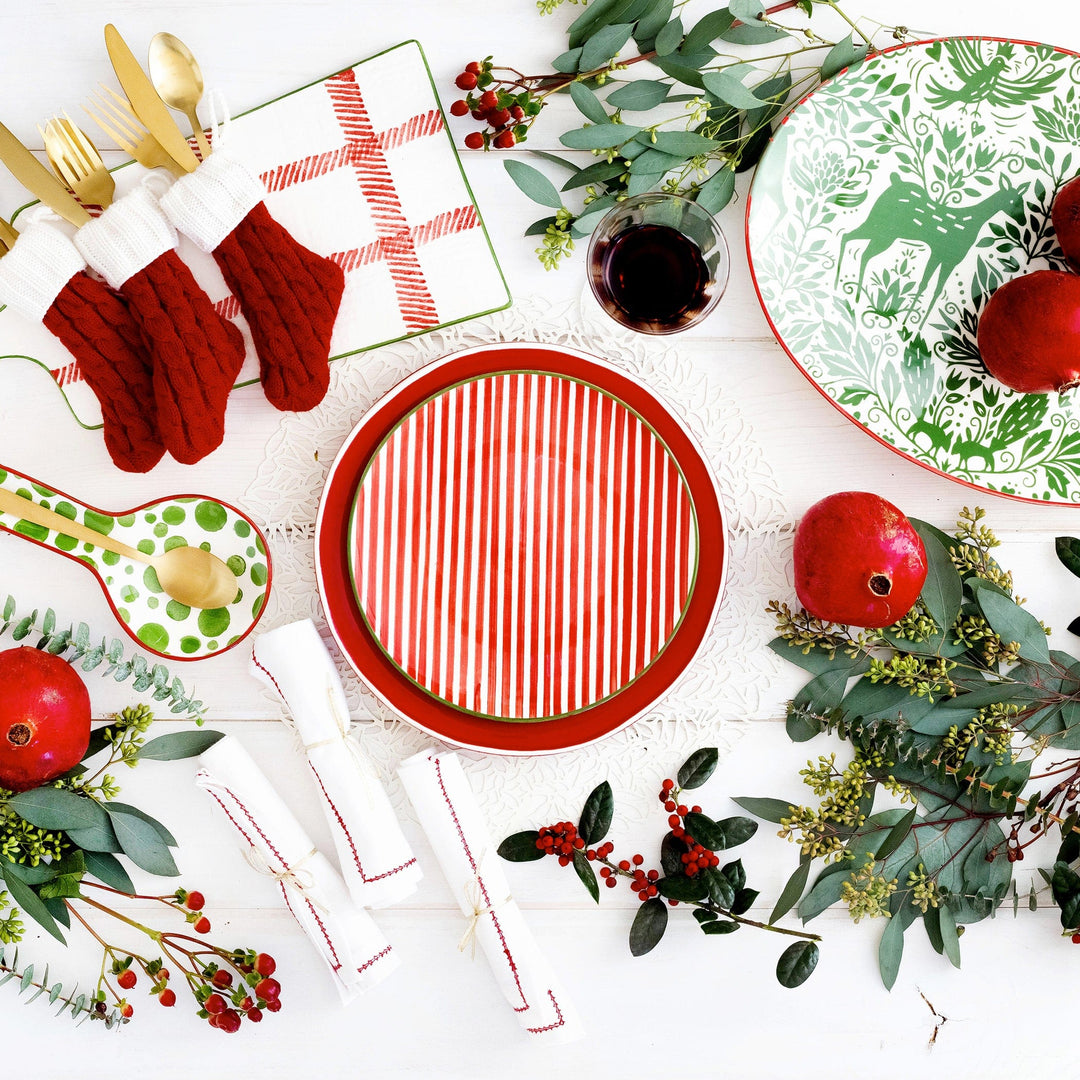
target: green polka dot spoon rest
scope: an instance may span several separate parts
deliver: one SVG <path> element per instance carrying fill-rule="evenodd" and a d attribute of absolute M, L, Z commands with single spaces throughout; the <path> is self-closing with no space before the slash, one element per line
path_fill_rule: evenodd
<path fill-rule="evenodd" d="M 0 465 L 0 528 L 86 564 L 96 576 L 109 602 L 127 633 L 148 651 L 173 660 L 193 660 L 225 651 L 250 633 L 263 610 L 270 585 L 270 561 L 264 537 L 246 515 L 224 503 L 198 495 L 173 496 L 117 514 L 100 511 Z"/>

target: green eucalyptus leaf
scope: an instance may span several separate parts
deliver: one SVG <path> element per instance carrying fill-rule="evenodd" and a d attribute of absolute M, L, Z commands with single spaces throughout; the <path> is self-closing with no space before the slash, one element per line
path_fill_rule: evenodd
<path fill-rule="evenodd" d="M 525 862 L 538 861 L 545 857 L 545 851 L 536 847 L 536 842 L 540 838 L 538 830 L 527 830 L 512 835 L 503 840 L 497 850 L 497 854 L 508 861 L 515 862 Z"/>
<path fill-rule="evenodd" d="M 693 66 L 676 52 L 668 55 L 658 55 L 653 58 L 652 63 L 670 77 L 687 86 L 704 89 L 703 75 L 698 67 Z"/>
<path fill-rule="evenodd" d="M 591 846 L 600 842 L 610 829 L 614 808 L 614 798 L 610 783 L 605 780 L 594 789 L 587 798 L 583 808 L 578 826 L 578 832 L 587 845 Z"/>
<path fill-rule="evenodd" d="M 66 944 L 65 939 L 52 914 L 35 891 L 8 868 L 13 865 L 6 860 L 0 860 L 0 870 L 13 902 L 22 912 L 41 926 L 52 936 L 62 943 Z"/>
<path fill-rule="evenodd" d="M 674 0 L 654 0 L 645 14 L 640 17 L 635 28 L 635 39 L 642 51 L 648 51 L 653 48 L 656 35 L 667 23 L 671 16 L 674 5 Z"/>
<path fill-rule="evenodd" d="M 1050 663 L 1050 654 L 1045 631 L 1037 619 L 1014 602 L 994 590 L 985 588 L 985 583 L 977 579 L 969 583 L 981 611 L 992 629 L 1006 642 L 1017 642 L 1020 647 L 1020 655 L 1025 659 L 1039 663 Z"/>
<path fill-rule="evenodd" d="M 565 74 L 573 74 L 579 70 L 580 58 L 583 50 L 580 46 L 575 48 L 568 50 L 555 58 L 552 62 L 552 68 L 557 72 Z"/>
<path fill-rule="evenodd" d="M 557 209 L 562 207 L 563 200 L 552 182 L 538 170 L 522 161 L 511 158 L 503 161 L 505 169 L 515 184 L 524 194 L 537 203 Z"/>
<path fill-rule="evenodd" d="M 225 733 L 206 729 L 176 732 L 159 736 L 146 742 L 138 751 L 138 760 L 157 760 L 162 761 L 179 760 L 199 756 L 222 738 Z"/>
<path fill-rule="evenodd" d="M 775 26 L 764 23 L 759 20 L 755 20 L 751 22 L 737 23 L 720 35 L 723 40 L 736 44 L 753 45 L 771 43 L 788 36 L 788 32 Z"/>
<path fill-rule="evenodd" d="M 135 893 L 135 887 L 123 865 L 111 854 L 104 852 L 84 851 L 87 872 L 91 875 L 110 887 L 130 895 Z"/>
<path fill-rule="evenodd" d="M 606 26 L 597 32 L 584 43 L 579 63 L 580 70 L 588 71 L 601 67 L 617 55 L 630 38 L 633 30 L 633 23 L 618 23 Z"/>
<path fill-rule="evenodd" d="M 853 42 L 853 35 L 850 34 L 832 47 L 821 66 L 821 75 L 822 81 L 831 78 L 846 68 L 864 60 L 870 48 L 865 44 L 856 46 Z"/>
<path fill-rule="evenodd" d="M 555 216 L 551 216 L 545 218 L 539 219 L 531 224 L 525 231 L 523 235 L 525 236 L 544 235 L 549 225 L 554 225 L 558 222 Z"/>
<path fill-rule="evenodd" d="M 597 878 L 591 864 L 583 851 L 575 848 L 572 858 L 573 866 L 578 877 L 583 883 L 595 902 L 599 904 L 599 886 Z"/>
<path fill-rule="evenodd" d="M 721 101 L 741 110 L 760 108 L 763 102 L 735 76 L 725 71 L 705 72 L 702 78 L 705 88 Z"/>
<path fill-rule="evenodd" d="M 879 944 L 878 957 L 879 971 L 882 982 L 886 989 L 891 989 L 895 982 L 899 969 L 903 953 L 904 941 L 904 926 L 899 919 L 893 918 L 887 922 Z"/>
<path fill-rule="evenodd" d="M 783 638 L 777 637 L 768 643 L 768 647 L 784 659 L 815 675 L 840 667 L 853 668 L 858 662 L 838 651 L 831 659 L 825 650 L 814 647 L 804 654 L 801 647 L 790 643 Z"/>
<path fill-rule="evenodd" d="M 959 941 L 955 916 L 947 903 L 939 907 L 939 926 L 944 953 L 955 968 L 960 968 L 961 964 Z"/>
<path fill-rule="evenodd" d="M 593 184 L 605 182 L 619 176 L 626 171 L 626 164 L 620 159 L 611 162 L 600 161 L 581 169 L 568 179 L 562 186 L 561 191 L 567 191 Z"/>
<path fill-rule="evenodd" d="M 114 801 L 106 805 L 109 811 L 117 810 L 125 814 L 138 818 L 154 829 L 163 843 L 170 847 L 178 847 L 178 842 L 169 830 L 158 820 L 138 808 L 122 802 Z"/>
<path fill-rule="evenodd" d="M 658 944 L 667 928 L 668 916 L 668 908 L 664 901 L 657 896 L 640 904 L 630 929 L 629 941 L 631 954 L 636 957 L 644 955 L 653 949 Z"/>
<path fill-rule="evenodd" d="M 662 58 L 676 51 L 683 40 L 683 29 L 681 18 L 675 17 L 658 31 L 655 38 L 654 47 L 657 57 Z"/>
<path fill-rule="evenodd" d="M 741 797 L 732 799 L 738 805 L 757 817 L 773 823 L 779 823 L 782 819 L 790 816 L 793 810 L 793 806 L 783 800 L 769 798 Z"/>
<path fill-rule="evenodd" d="M 575 105 L 585 118 L 593 123 L 600 124 L 607 123 L 609 118 L 603 104 L 594 92 L 580 82 L 574 82 L 569 85 L 569 93 Z"/>
<path fill-rule="evenodd" d="M 923 924 L 932 947 L 941 956 L 944 952 L 944 942 L 942 936 L 940 920 L 940 908 L 928 907 L 923 916 Z"/>
<path fill-rule="evenodd" d="M 129 812 L 128 808 L 120 808 L 114 803 L 107 807 L 109 817 L 123 852 L 138 866 L 149 873 L 161 876 L 179 876 L 179 871 L 165 842 L 157 829 L 140 815 Z"/>
<path fill-rule="evenodd" d="M 721 147 L 721 143 L 690 131 L 674 131 L 668 132 L 658 131 L 654 133 L 642 133 L 638 141 L 648 141 L 654 149 L 681 159 L 685 159 L 698 155 L 706 154 Z"/>
<path fill-rule="evenodd" d="M 683 48 L 688 52 L 697 51 L 708 46 L 731 28 L 735 20 L 735 16 L 725 7 L 704 15 L 692 28 L 687 34 Z"/>
<path fill-rule="evenodd" d="M 875 853 L 877 861 L 884 861 L 896 851 L 911 833 L 918 807 L 912 807 L 891 829 L 880 846 Z"/>
<path fill-rule="evenodd" d="M 700 787 L 713 775 L 718 763 L 718 750 L 714 747 L 706 747 L 695 751 L 683 764 L 679 769 L 677 775 L 677 785 L 683 789 L 695 789 Z"/>
<path fill-rule="evenodd" d="M 779 983 L 786 988 L 794 988 L 805 982 L 815 970 L 819 959 L 820 951 L 816 942 L 803 940 L 792 943 L 781 955 L 776 966 L 776 977 Z"/>
<path fill-rule="evenodd" d="M 840 705 L 847 691 L 848 682 L 853 678 L 860 676 L 869 670 L 870 666 L 869 658 L 865 656 L 850 664 L 839 664 L 826 670 L 806 683 L 794 699 L 795 708 L 806 708 L 816 713 L 828 713 Z"/>
<path fill-rule="evenodd" d="M 571 47 L 582 45 L 603 28 L 613 23 L 634 18 L 634 9 L 640 8 L 640 0 L 593 0 L 571 24 L 568 30 L 568 41 Z"/>
<path fill-rule="evenodd" d="M 632 125 L 610 123 L 570 130 L 559 137 L 564 146 L 574 149 L 607 149 L 616 147 L 632 139 L 640 132 L 640 128 Z"/>
<path fill-rule="evenodd" d="M 959 575 L 946 548 L 941 543 L 936 535 L 917 519 L 908 519 L 922 541 L 926 552 L 928 567 L 927 577 L 922 590 L 921 599 L 940 630 L 946 630 L 952 626 L 960 610 L 963 596 L 963 586 Z"/>
<path fill-rule="evenodd" d="M 695 200 L 698 205 L 707 212 L 714 215 L 720 212 L 730 201 L 735 191 L 735 174 L 733 170 L 723 166 L 715 172 L 702 186 L 698 192 Z"/>
<path fill-rule="evenodd" d="M 665 172 L 646 172 L 630 176 L 625 192 L 631 197 L 645 193 L 659 186 L 665 175 Z"/>
<path fill-rule="evenodd" d="M 120 852 L 122 849 L 111 822 L 106 814 L 104 820 L 84 828 L 66 830 L 67 835 L 70 840 L 85 852 Z"/>
<path fill-rule="evenodd" d="M 588 236 L 604 217 L 615 202 L 617 197 L 614 192 L 589 204 L 584 213 L 574 220 L 570 228 L 571 235 L 577 238 Z"/>
<path fill-rule="evenodd" d="M 809 859 L 804 859 L 789 878 L 768 919 L 770 925 L 775 923 L 797 904 L 802 896 L 809 878 L 811 863 Z"/>
<path fill-rule="evenodd" d="M 728 8 L 733 18 L 745 22 L 759 19 L 766 14 L 764 4 L 759 0 L 730 0 Z"/>
<path fill-rule="evenodd" d="M 800 901 L 798 915 L 804 923 L 809 921 L 840 900 L 843 893 L 843 882 L 850 877 L 850 867 L 846 864 L 834 864 L 821 873 L 810 890 Z"/>
<path fill-rule="evenodd" d="M 664 81 L 640 79 L 623 84 L 606 97 L 607 104 L 626 111 L 647 111 L 657 106 L 666 100 L 672 87 Z"/>
<path fill-rule="evenodd" d="M 650 176 L 662 176 L 683 164 L 684 159 L 680 156 L 669 154 L 657 149 L 649 147 L 633 159 L 630 165 L 629 170 L 631 177 Z M 649 146 L 647 142 L 643 145 Z"/>
<path fill-rule="evenodd" d="M 1060 536 L 1055 539 L 1055 551 L 1060 562 L 1075 576 L 1080 577 L 1080 539 L 1068 536 Z"/>
<path fill-rule="evenodd" d="M 51 831 L 67 831 L 99 825 L 105 818 L 105 811 L 100 804 L 91 799 L 63 789 L 40 787 L 12 796 L 8 801 L 8 806 L 32 825 Z"/>

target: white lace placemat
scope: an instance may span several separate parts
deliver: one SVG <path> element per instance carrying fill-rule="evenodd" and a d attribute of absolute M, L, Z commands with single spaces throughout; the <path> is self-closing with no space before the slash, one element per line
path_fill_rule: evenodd
<path fill-rule="evenodd" d="M 332 366 L 330 390 L 324 402 L 311 412 L 286 416 L 246 494 L 244 507 L 265 525 L 274 561 L 274 588 L 261 626 L 266 630 L 306 616 L 325 627 L 313 569 L 314 523 L 327 471 L 345 438 L 370 408 L 408 374 L 447 353 L 489 342 L 537 341 L 570 347 L 601 356 L 643 380 L 694 434 L 718 481 L 728 529 L 728 570 L 722 605 L 699 655 L 660 703 L 628 728 L 584 749 L 539 757 L 517 758 L 468 753 L 469 774 L 486 811 L 510 831 L 560 816 L 575 817 L 588 791 L 607 778 L 617 792 L 619 825 L 636 823 L 652 812 L 660 781 L 699 746 L 716 745 L 724 753 L 739 735 L 738 721 L 774 713 L 777 705 L 763 693 L 779 674 L 780 660 L 765 647 L 774 630 L 764 608 L 771 597 L 786 595 L 792 525 L 775 479 L 744 416 L 725 395 L 721 379 L 669 341 L 631 334 L 574 302 L 557 308 L 534 298 L 499 313 L 346 359 Z M 362 745 L 387 779 L 403 758 L 439 741 L 402 721 L 367 689 L 339 654 L 327 631 L 324 636 L 336 656 Z M 402 792 L 391 782 L 391 794 L 400 812 L 410 815 Z"/>

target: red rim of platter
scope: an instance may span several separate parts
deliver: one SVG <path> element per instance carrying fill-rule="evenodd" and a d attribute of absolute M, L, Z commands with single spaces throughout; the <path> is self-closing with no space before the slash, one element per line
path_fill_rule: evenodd
<path fill-rule="evenodd" d="M 468 748 L 507 754 L 549 753 L 588 744 L 624 727 L 660 698 L 695 658 L 721 599 L 726 560 L 723 518 L 714 478 L 690 435 L 644 385 L 600 359 L 559 347 L 531 344 L 481 346 L 436 361 L 406 379 L 368 413 L 344 443 L 327 478 L 316 526 L 316 572 L 328 623 L 347 660 L 376 695 L 400 715 L 430 734 Z M 678 471 L 695 517 L 697 557 L 686 600 L 664 644 L 625 685 L 553 718 L 523 721 L 497 719 L 447 700 L 406 673 L 409 660 L 398 643 L 380 643 L 353 587 L 353 556 L 362 538 L 356 536 L 364 501 L 358 498 L 361 484 L 390 437 L 434 399 L 450 391 L 497 375 L 550 376 L 595 390 L 633 416 L 650 432 Z"/>

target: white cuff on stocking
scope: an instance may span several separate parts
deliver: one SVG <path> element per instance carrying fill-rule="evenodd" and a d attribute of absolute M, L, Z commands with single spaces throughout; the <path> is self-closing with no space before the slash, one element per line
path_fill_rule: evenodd
<path fill-rule="evenodd" d="M 120 289 L 125 282 L 165 252 L 175 247 L 177 240 L 175 231 L 162 212 L 157 196 L 146 186 L 140 186 L 116 201 L 98 217 L 80 228 L 75 235 L 75 244 L 87 263 L 100 273 L 113 288 Z"/>
<path fill-rule="evenodd" d="M 263 185 L 246 167 L 220 150 L 209 156 L 195 171 L 178 179 L 161 199 L 161 206 L 172 225 L 191 240 L 204 252 L 213 252 L 221 242 L 266 195 Z"/>
<path fill-rule="evenodd" d="M 0 261 L 0 301 L 31 320 L 41 322 L 58 295 L 73 275 L 85 268 L 86 264 L 69 237 L 62 230 L 47 224 L 31 224 L 23 231 L 11 249 Z"/>

